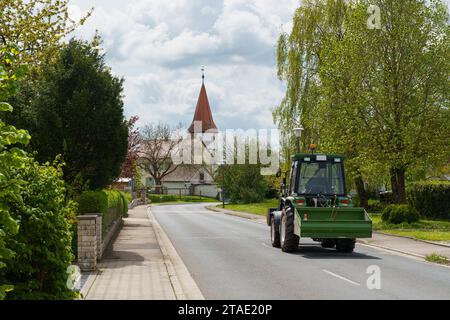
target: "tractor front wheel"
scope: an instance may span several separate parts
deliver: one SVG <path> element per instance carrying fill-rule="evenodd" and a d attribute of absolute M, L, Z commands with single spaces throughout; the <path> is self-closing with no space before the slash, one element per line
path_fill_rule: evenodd
<path fill-rule="evenodd" d="M 292 207 L 287 207 L 282 211 L 280 230 L 280 242 L 281 248 L 283 252 L 290 252 L 294 251 L 298 248 L 300 237 L 294 234 L 294 213 Z"/>
<path fill-rule="evenodd" d="M 271 236 L 271 240 L 272 246 L 276 248 L 280 248 L 280 231 L 279 226 L 276 222 L 274 217 L 272 217 L 270 227 Z"/>

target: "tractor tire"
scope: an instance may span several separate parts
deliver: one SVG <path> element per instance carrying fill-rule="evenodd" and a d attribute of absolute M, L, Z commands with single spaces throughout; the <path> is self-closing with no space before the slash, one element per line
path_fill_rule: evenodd
<path fill-rule="evenodd" d="M 339 252 L 347 253 L 351 253 L 354 251 L 356 239 L 338 239 L 336 242 L 336 250 Z"/>
<path fill-rule="evenodd" d="M 283 252 L 292 252 L 298 249 L 299 241 L 299 236 L 294 234 L 294 213 L 292 207 L 286 207 L 281 216 L 280 229 L 280 245 Z"/>
<path fill-rule="evenodd" d="M 321 246 L 324 248 L 334 248 L 336 245 L 336 241 L 333 239 L 323 239 L 321 242 Z"/>
<path fill-rule="evenodd" d="M 270 225 L 271 240 L 272 246 L 276 248 L 280 248 L 280 232 L 279 225 L 276 224 L 275 219 L 276 218 L 272 217 Z"/>

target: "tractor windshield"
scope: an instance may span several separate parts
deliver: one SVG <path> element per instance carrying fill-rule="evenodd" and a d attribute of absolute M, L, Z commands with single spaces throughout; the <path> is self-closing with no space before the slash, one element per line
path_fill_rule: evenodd
<path fill-rule="evenodd" d="M 336 162 L 324 161 L 322 162 L 302 162 L 300 166 L 299 174 L 298 193 L 306 195 L 316 195 L 320 194 L 325 195 L 345 195 L 343 171 L 341 162 Z"/>

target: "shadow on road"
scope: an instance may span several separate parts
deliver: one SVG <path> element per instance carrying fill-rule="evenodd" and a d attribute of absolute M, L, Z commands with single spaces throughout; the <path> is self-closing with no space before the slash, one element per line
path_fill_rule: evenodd
<path fill-rule="evenodd" d="M 381 258 L 366 254 L 356 252 L 350 253 L 344 253 L 338 252 L 334 249 L 329 249 L 323 248 L 314 244 L 300 244 L 300 245 L 297 251 L 290 253 L 292 254 L 301 256 L 308 259 L 361 259 L 376 260 L 380 260 Z"/>

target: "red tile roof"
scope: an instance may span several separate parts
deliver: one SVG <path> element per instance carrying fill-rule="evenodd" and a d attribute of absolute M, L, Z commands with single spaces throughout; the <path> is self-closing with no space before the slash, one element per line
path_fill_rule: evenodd
<path fill-rule="evenodd" d="M 202 125 L 202 133 L 208 130 L 211 130 L 208 132 L 216 132 L 218 131 L 213 119 L 204 83 L 202 85 L 198 99 L 194 116 L 192 123 L 188 130 L 190 133 L 194 133 L 194 122 L 201 121 Z"/>

